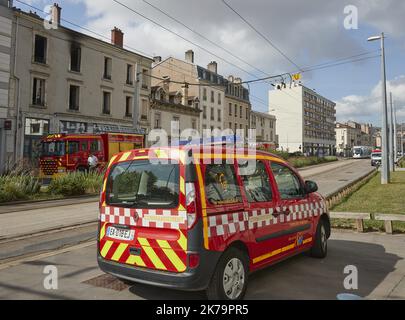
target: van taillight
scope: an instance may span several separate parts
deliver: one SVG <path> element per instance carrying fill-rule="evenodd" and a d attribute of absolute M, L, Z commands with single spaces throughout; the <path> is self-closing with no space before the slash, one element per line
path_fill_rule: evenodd
<path fill-rule="evenodd" d="M 193 228 L 196 223 L 197 219 L 196 200 L 196 196 L 195 187 L 194 183 L 187 183 L 186 186 L 186 200 L 187 220 L 188 228 L 189 230 Z"/>
<path fill-rule="evenodd" d="M 197 253 L 193 253 L 189 255 L 189 267 L 190 269 L 194 269 L 198 267 L 200 263 L 200 255 Z"/>

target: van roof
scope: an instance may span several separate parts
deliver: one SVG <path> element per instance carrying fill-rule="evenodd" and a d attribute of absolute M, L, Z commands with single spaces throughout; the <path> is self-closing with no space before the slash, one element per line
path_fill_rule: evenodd
<path fill-rule="evenodd" d="M 186 154 L 191 151 L 193 156 L 200 155 L 204 156 L 209 154 L 216 155 L 231 155 L 237 158 L 244 158 L 249 157 L 250 154 L 260 159 L 266 159 L 286 164 L 289 163 L 277 155 L 265 151 L 248 148 L 247 147 L 241 148 L 226 147 L 217 145 L 215 146 L 206 146 L 190 146 L 149 148 L 137 149 L 120 153 L 113 157 L 110 164 L 120 162 L 135 160 L 161 159 L 180 159 Z"/>

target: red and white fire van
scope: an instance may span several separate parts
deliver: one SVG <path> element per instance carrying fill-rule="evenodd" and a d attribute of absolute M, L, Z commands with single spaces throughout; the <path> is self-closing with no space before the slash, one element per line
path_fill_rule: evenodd
<path fill-rule="evenodd" d="M 315 182 L 305 182 L 294 168 L 277 156 L 259 151 L 252 157 L 246 149 L 241 152 L 224 148 L 215 151 L 208 149 L 181 147 L 180 148 L 142 149 L 121 153 L 112 158 L 105 176 L 104 186 L 100 198 L 100 217 L 98 243 L 98 263 L 102 270 L 123 280 L 183 290 L 206 290 L 208 298 L 238 300 L 244 297 L 247 288 L 248 274 L 300 253 L 308 251 L 312 257 L 325 258 L 327 254 L 327 242 L 331 234 L 330 221 L 324 198 L 317 193 L 318 188 Z"/>

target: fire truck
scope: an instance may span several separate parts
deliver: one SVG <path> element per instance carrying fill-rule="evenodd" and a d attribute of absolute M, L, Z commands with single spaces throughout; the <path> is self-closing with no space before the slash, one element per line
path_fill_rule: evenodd
<path fill-rule="evenodd" d="M 102 134 L 54 134 L 48 136 L 41 140 L 42 150 L 40 161 L 40 177 L 44 179 L 50 178 L 70 172 L 79 171 L 84 172 L 88 170 L 88 159 L 90 155 L 97 156 L 99 168 L 103 168 L 115 154 L 135 149 L 140 149 L 144 147 L 145 139 L 145 135 L 135 134 L 107 133 Z"/>

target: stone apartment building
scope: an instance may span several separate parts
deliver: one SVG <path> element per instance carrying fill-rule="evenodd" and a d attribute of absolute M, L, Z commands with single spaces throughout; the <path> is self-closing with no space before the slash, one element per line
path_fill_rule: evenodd
<path fill-rule="evenodd" d="M 300 84 L 289 87 L 283 86 L 269 92 L 269 101 L 271 105 L 270 110 L 273 106 L 277 106 L 276 110 L 272 113 L 277 117 L 277 133 L 279 136 L 279 145 L 281 150 L 292 152 L 302 152 L 309 155 L 326 156 L 335 154 L 336 150 L 336 138 L 335 134 L 336 112 L 336 104 L 314 91 Z"/>
<path fill-rule="evenodd" d="M 178 129 L 180 134 L 184 133 L 191 136 L 189 131 L 184 131 L 190 129 L 199 131 L 200 117 L 201 111 L 199 108 L 199 101 L 197 97 L 189 95 L 189 85 L 185 83 L 179 91 L 171 91 L 171 82 L 168 80 L 161 85 L 152 87 L 151 100 L 150 99 L 151 115 L 151 129 L 163 129 L 168 135 L 168 142 L 170 143 L 172 136 L 172 130 Z M 153 142 L 156 141 L 156 137 L 149 137 Z"/>
<path fill-rule="evenodd" d="M 225 82 L 226 86 L 225 91 L 225 97 L 223 127 L 225 129 L 230 129 L 236 134 L 238 130 L 242 130 L 246 139 L 248 136 L 248 131 L 250 128 L 250 115 L 252 109 L 249 96 L 249 90 L 242 85 L 242 80 L 233 76 L 229 76 Z"/>
<path fill-rule="evenodd" d="M 0 0 L 0 174 L 1 174 L 7 161 L 7 154 L 12 154 L 14 149 L 13 132 L 12 124 L 8 110 L 10 100 L 11 88 L 11 78 L 10 80 L 13 65 L 12 56 L 12 33 L 14 17 L 9 7 L 9 2 L 4 0 Z"/>
<path fill-rule="evenodd" d="M 27 13 L 18 9 L 7 7 L 2 0 L 2 22 L 7 26 L 4 30 L 11 34 L 9 99 L 7 105 L 7 112 L 3 110 L 0 115 L 7 113 L 7 117 L 13 124 L 7 139 L 6 156 L 9 160 L 29 159 L 36 158 L 39 152 L 39 142 L 42 136 L 51 133 L 95 133 L 104 131 L 133 132 L 133 112 L 135 85 L 135 67 L 144 74 L 141 87 L 138 115 L 138 125 L 144 132 L 150 129 L 149 100 L 151 89 L 150 78 L 152 59 L 124 49 L 124 33 L 115 27 L 111 33 L 111 44 L 67 28 L 61 25 L 61 9 L 56 3 L 52 9 L 52 24 L 57 28 L 45 28 L 44 20 L 35 13 Z M 4 11 L 11 17 L 12 23 L 11 31 L 8 22 L 4 22 Z"/>
<path fill-rule="evenodd" d="M 278 145 L 278 138 L 276 130 L 276 116 L 268 114 L 255 111 L 252 111 L 250 117 L 250 129 L 256 130 L 256 139 L 259 144 L 268 146 L 275 149 Z"/>
<path fill-rule="evenodd" d="M 189 85 L 189 95 L 199 100 L 199 107 L 202 111 L 200 116 L 199 131 L 202 132 L 206 129 L 213 131 L 215 129 L 224 130 L 224 116 L 225 94 L 227 83 L 225 78 L 218 74 L 217 66 L 217 62 L 212 62 L 205 68 L 195 64 L 194 55 L 194 51 L 190 50 L 185 53 L 185 60 L 170 57 L 162 61 L 160 57 L 156 57 L 154 65 L 152 69 L 152 85 L 157 86 L 162 84 L 163 78 L 171 80 L 171 90 L 176 91 L 180 91 L 185 82 Z"/>

